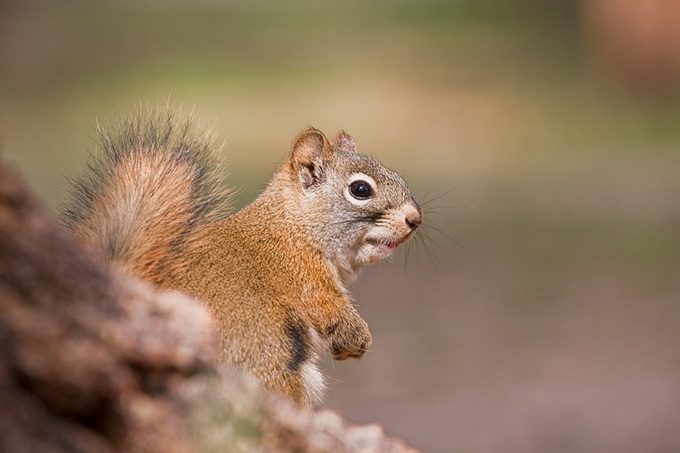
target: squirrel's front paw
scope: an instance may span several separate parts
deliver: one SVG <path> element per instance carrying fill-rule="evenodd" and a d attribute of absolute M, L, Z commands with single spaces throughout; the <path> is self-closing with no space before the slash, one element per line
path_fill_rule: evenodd
<path fill-rule="evenodd" d="M 345 360 L 349 358 L 360 359 L 368 349 L 372 342 L 372 337 L 366 322 L 357 315 L 352 317 L 348 320 L 344 320 L 333 325 L 328 330 L 328 338 L 331 351 L 335 360 Z"/>

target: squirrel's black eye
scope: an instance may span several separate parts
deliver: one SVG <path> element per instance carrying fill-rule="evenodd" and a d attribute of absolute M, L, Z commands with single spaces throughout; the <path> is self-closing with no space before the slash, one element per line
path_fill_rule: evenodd
<path fill-rule="evenodd" d="M 355 198 L 360 200 L 364 200 L 370 198 L 374 196 L 374 190 L 370 183 L 366 181 L 362 180 L 357 180 L 352 182 L 349 186 L 349 191 L 351 195 Z"/>

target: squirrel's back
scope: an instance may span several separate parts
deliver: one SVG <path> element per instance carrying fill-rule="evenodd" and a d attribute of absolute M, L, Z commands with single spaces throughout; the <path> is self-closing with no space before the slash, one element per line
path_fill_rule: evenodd
<path fill-rule="evenodd" d="M 148 281 L 160 283 L 180 272 L 188 264 L 183 261 L 187 252 L 201 246 L 205 240 L 199 233 L 200 227 L 227 214 L 230 194 L 221 185 L 219 152 L 210 133 L 196 126 L 193 116 L 183 117 L 180 113 L 168 108 L 139 107 L 138 111 L 120 121 L 117 128 L 110 132 L 99 126 L 98 131 L 101 148 L 99 155 L 93 157 L 84 176 L 73 181 L 71 199 L 62 209 L 62 218 L 81 240 L 101 254 L 109 261 Z"/>

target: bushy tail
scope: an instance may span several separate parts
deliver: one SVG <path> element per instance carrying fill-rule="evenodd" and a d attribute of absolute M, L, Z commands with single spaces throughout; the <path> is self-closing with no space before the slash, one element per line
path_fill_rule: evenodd
<path fill-rule="evenodd" d="M 92 156 L 85 174 L 72 181 L 72 197 L 62 210 L 64 222 L 86 243 L 104 255 L 107 260 L 123 267 L 140 278 L 159 284 L 182 269 L 187 251 L 202 245 L 201 226 L 227 214 L 230 194 L 221 184 L 219 149 L 215 147 L 211 133 L 195 125 L 193 115 L 185 116 L 169 107 L 152 108 L 140 106 L 133 114 L 120 120 L 118 127 L 109 132 L 99 124 L 98 129 L 102 150 L 99 156 Z"/>

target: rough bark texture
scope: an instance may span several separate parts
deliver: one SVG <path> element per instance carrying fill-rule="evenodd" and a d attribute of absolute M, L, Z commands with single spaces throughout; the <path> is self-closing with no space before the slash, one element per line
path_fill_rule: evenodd
<path fill-rule="evenodd" d="M 0 451 L 17 452 L 253 452 L 413 452 L 400 441 L 387 438 L 378 426 L 351 426 L 329 410 L 316 413 L 298 411 L 287 401 L 264 394 L 254 382 L 230 370 L 214 366 L 218 346 L 210 318 L 198 302 L 178 293 L 164 292 L 113 271 L 96 257 L 81 248 L 41 207 L 27 191 L 18 177 L 0 161 L 0 401 L 4 402 L 0 420 Z"/>

